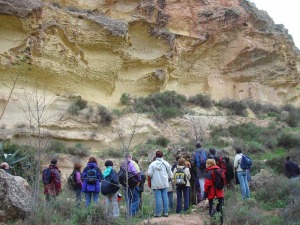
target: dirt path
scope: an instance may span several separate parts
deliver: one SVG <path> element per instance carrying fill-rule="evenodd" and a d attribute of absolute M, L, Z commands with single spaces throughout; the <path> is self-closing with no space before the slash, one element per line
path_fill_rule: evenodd
<path fill-rule="evenodd" d="M 149 220 L 145 220 L 144 223 L 145 224 L 152 224 L 171 225 L 175 225 L 179 224 L 186 225 L 204 225 L 206 220 L 207 222 L 208 220 L 208 216 L 204 215 L 204 213 L 194 212 L 190 214 L 180 215 L 182 214 L 172 214 L 168 216 L 170 217 L 165 217 L 153 218 Z"/>

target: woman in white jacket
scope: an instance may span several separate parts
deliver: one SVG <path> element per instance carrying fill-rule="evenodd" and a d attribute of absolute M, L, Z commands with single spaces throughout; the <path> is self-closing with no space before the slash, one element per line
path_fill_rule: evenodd
<path fill-rule="evenodd" d="M 174 178 L 176 179 L 177 177 L 177 172 L 180 174 L 184 173 L 185 181 L 185 183 L 180 185 L 177 184 L 176 180 L 175 180 L 174 180 L 176 187 L 177 198 L 177 202 L 176 213 L 181 213 L 182 207 L 182 196 L 183 194 L 184 204 L 184 212 L 187 212 L 189 205 L 189 201 L 190 195 L 189 197 L 190 189 L 190 181 L 191 175 L 188 167 L 186 167 L 186 161 L 184 158 L 180 158 L 178 161 L 177 167 L 174 170 Z M 182 176 L 179 176 L 179 183 L 182 179 Z"/>
<path fill-rule="evenodd" d="M 151 178 L 151 188 L 153 189 L 155 196 L 155 204 L 156 202 L 155 212 L 154 216 L 157 217 L 163 216 L 167 217 L 168 215 L 168 197 L 167 192 L 169 187 L 169 183 L 168 180 L 173 177 L 173 173 L 172 173 L 170 164 L 167 161 L 163 160 L 163 154 L 161 151 L 157 151 L 156 154 L 156 160 L 151 163 L 148 169 L 148 174 Z"/>

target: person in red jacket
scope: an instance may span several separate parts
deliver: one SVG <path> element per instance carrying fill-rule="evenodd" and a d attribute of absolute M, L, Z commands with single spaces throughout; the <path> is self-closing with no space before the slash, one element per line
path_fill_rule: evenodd
<path fill-rule="evenodd" d="M 50 175 L 50 181 L 49 183 L 44 185 L 44 193 L 46 196 L 46 200 L 49 201 L 56 198 L 56 196 L 58 196 L 61 191 L 61 182 L 60 171 L 57 166 L 57 159 L 53 159 L 52 158 L 51 163 L 49 166 L 51 172 Z"/>
<path fill-rule="evenodd" d="M 221 214 L 221 225 L 223 222 L 222 209 L 224 198 L 224 191 L 222 188 L 221 190 L 216 188 L 214 184 L 214 169 L 220 169 L 216 164 L 215 160 L 213 159 L 208 159 L 206 162 L 206 170 L 204 188 L 204 199 L 208 198 L 209 202 L 209 214 L 211 217 L 215 215 L 217 213 L 216 212 Z M 218 203 L 216 207 L 216 210 L 213 210 L 213 202 L 214 198 L 218 198 Z"/>

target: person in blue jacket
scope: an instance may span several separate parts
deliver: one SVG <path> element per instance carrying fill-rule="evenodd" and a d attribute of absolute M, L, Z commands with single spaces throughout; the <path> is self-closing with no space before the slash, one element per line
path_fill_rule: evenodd
<path fill-rule="evenodd" d="M 102 174 L 100 169 L 99 169 L 97 161 L 94 157 L 90 157 L 87 165 L 83 171 L 82 175 L 83 183 L 82 190 L 85 194 L 86 202 L 85 206 L 87 207 L 91 204 L 91 200 L 93 199 L 94 203 L 98 205 L 98 201 L 100 189 L 100 183 L 102 178 Z"/>

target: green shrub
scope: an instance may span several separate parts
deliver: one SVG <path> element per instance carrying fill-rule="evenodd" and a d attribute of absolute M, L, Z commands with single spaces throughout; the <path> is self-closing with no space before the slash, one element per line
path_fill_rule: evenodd
<path fill-rule="evenodd" d="M 52 141 L 51 141 L 49 146 L 46 151 L 46 152 L 51 153 L 66 153 L 67 151 L 67 149 L 64 143 L 59 141 L 54 141 L 56 140 Z"/>
<path fill-rule="evenodd" d="M 243 116 L 247 116 L 248 112 L 247 114 L 246 108 L 247 110 L 247 105 L 246 103 L 242 101 L 238 101 L 231 99 L 223 99 L 218 102 L 217 105 L 221 107 L 230 109 L 233 113 L 234 115 Z"/>
<path fill-rule="evenodd" d="M 111 148 L 107 148 L 109 149 L 106 149 L 101 152 L 101 156 L 109 157 L 118 158 L 122 158 L 124 157 L 124 153 L 122 149 Z"/>
<path fill-rule="evenodd" d="M 153 140 L 151 139 L 147 140 L 146 144 L 154 145 L 158 145 L 163 147 L 167 147 L 170 142 L 171 141 L 163 136 L 159 136 L 161 137 L 158 137 Z"/>
<path fill-rule="evenodd" d="M 87 107 L 87 102 L 88 101 L 81 99 L 80 95 L 71 105 L 68 110 L 69 113 L 73 115 L 78 115 L 81 110 Z"/>
<path fill-rule="evenodd" d="M 85 157 L 89 156 L 90 152 L 88 148 L 84 147 L 81 143 L 76 144 L 74 147 L 68 147 L 67 149 L 67 153 L 81 157 Z"/>
<path fill-rule="evenodd" d="M 166 91 L 168 92 L 160 93 L 156 93 L 152 94 L 147 97 L 141 97 L 137 99 L 135 99 L 133 106 L 134 111 L 137 112 L 142 113 L 146 112 L 153 113 L 156 118 L 158 119 L 162 119 L 173 118 L 183 114 L 184 112 L 184 108 L 186 101 L 186 97 L 182 95 L 177 94 L 173 91 Z"/>
<path fill-rule="evenodd" d="M 282 108 L 285 110 L 289 112 L 289 114 L 285 121 L 292 127 L 296 127 L 299 126 L 300 122 L 300 108 L 297 108 L 292 105 L 286 105 Z"/>
<path fill-rule="evenodd" d="M 210 96 L 206 95 L 199 94 L 195 96 L 189 98 L 189 102 L 204 108 L 209 108 L 213 105 Z"/>
<path fill-rule="evenodd" d="M 99 115 L 101 119 L 100 118 L 100 123 L 104 125 L 105 126 L 109 126 L 111 124 L 113 117 L 112 119 L 112 115 L 111 111 L 110 111 L 103 106 L 101 105 L 99 106 L 98 107 L 98 115 Z"/>
<path fill-rule="evenodd" d="M 247 147 L 248 153 L 253 153 L 251 154 L 260 153 L 264 151 L 264 146 L 260 143 L 256 141 L 251 141 L 247 143 Z"/>
<path fill-rule="evenodd" d="M 130 94 L 124 93 L 123 93 L 120 99 L 120 103 L 123 105 L 129 105 L 131 101 L 131 99 Z"/>
<path fill-rule="evenodd" d="M 288 149 L 295 148 L 300 146 L 300 134 L 296 133 L 288 132 L 283 132 L 279 135 L 278 142 L 278 146 L 281 146 Z"/>
<path fill-rule="evenodd" d="M 275 179 L 268 179 L 264 180 L 264 188 L 257 190 L 254 196 L 257 201 L 261 202 L 264 209 L 271 210 L 277 208 L 284 208 L 288 205 L 290 197 L 288 193 L 291 193 L 293 186 L 292 182 L 288 182 L 288 178 L 278 175 Z"/>

